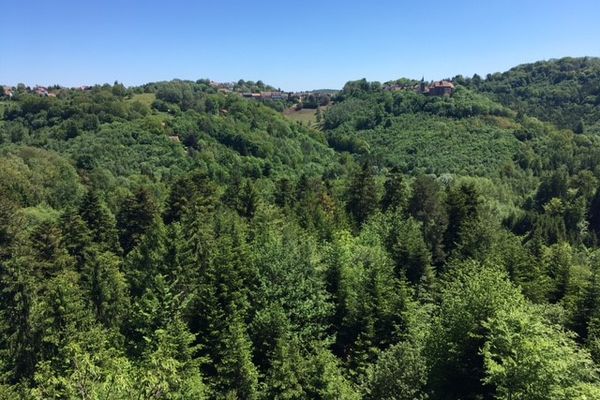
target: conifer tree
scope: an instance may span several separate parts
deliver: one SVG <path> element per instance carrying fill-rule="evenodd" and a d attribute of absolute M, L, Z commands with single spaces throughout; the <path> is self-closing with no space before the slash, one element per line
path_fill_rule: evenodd
<path fill-rule="evenodd" d="M 347 196 L 348 197 L 346 209 L 358 226 L 362 225 L 375 210 L 378 204 L 377 195 L 377 189 L 371 164 L 364 162 L 359 170 L 355 172 L 349 184 Z"/>
<path fill-rule="evenodd" d="M 86 251 L 92 245 L 91 233 L 86 224 L 79 214 L 73 209 L 68 209 L 63 212 L 60 219 L 60 223 L 62 234 L 62 239 L 63 245 L 70 255 L 76 258 L 78 267 L 80 269 L 86 261 Z"/>
<path fill-rule="evenodd" d="M 141 295 L 148 282 L 152 280 L 155 275 L 162 274 L 167 274 L 169 266 L 165 265 L 167 253 L 166 244 L 166 230 L 160 218 L 154 218 L 152 223 L 138 240 L 137 246 L 126 255 L 124 263 L 126 277 L 129 285 L 132 296 L 136 297 Z"/>
<path fill-rule="evenodd" d="M 479 195 L 476 188 L 471 184 L 461 184 L 456 187 L 450 188 L 447 193 L 446 202 L 446 206 L 448 218 L 448 224 L 444 240 L 444 246 L 446 251 L 450 252 L 460 244 L 461 240 L 461 236 L 465 230 L 473 228 L 473 224 L 477 222 L 480 203 Z"/>
<path fill-rule="evenodd" d="M 232 315 L 228 321 L 219 346 L 219 358 L 216 365 L 216 371 L 215 386 L 219 398 L 241 398 L 250 400 L 258 398 L 258 372 L 252 360 L 252 344 L 249 339 L 243 321 L 236 315 Z"/>
<path fill-rule="evenodd" d="M 97 243 L 118 254 L 120 250 L 118 243 L 118 234 L 116 228 L 116 223 L 113 215 L 104 204 L 96 191 L 91 190 L 86 193 L 81 202 L 79 209 L 79 213 L 91 232 L 92 240 Z"/>
<path fill-rule="evenodd" d="M 444 234 L 446 231 L 448 220 L 445 208 L 443 204 L 440 185 L 432 176 L 420 175 L 415 180 L 412 187 L 412 194 L 409 200 L 408 210 L 411 216 L 422 223 L 423 233 L 432 253 L 432 261 L 436 266 L 441 264 L 445 260 L 446 254 L 444 247 Z"/>
<path fill-rule="evenodd" d="M 140 188 L 132 195 L 126 198 L 121 206 L 117 219 L 117 228 L 119 232 L 119 238 L 121 247 L 126 255 L 139 243 L 141 239 L 154 223 L 158 215 L 158 209 L 148 190 L 144 188 Z"/>
<path fill-rule="evenodd" d="M 394 210 L 404 210 L 407 204 L 407 195 L 403 177 L 398 171 L 393 171 L 387 178 L 384 184 L 384 194 L 381 203 L 382 211 Z"/>

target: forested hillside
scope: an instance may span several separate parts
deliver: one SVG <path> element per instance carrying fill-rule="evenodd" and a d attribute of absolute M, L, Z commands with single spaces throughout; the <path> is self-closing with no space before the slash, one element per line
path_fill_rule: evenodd
<path fill-rule="evenodd" d="M 521 65 L 503 73 L 490 74 L 484 79 L 476 75 L 471 78 L 456 77 L 454 81 L 490 95 L 502 103 L 520 112 L 554 123 L 559 127 L 571 129 L 578 133 L 586 132 L 600 134 L 600 58 L 584 57 L 586 58 L 566 58 Z"/>
<path fill-rule="evenodd" d="M 536 94 L 536 81 L 522 81 L 531 97 L 494 87 L 519 69 L 495 78 L 454 80 L 457 89 L 448 97 L 426 96 L 411 90 L 385 91 L 379 82 L 349 81 L 320 118 L 320 130 L 287 119 L 271 104 L 217 91 L 206 80 L 159 82 L 129 89 L 118 83 L 79 89 L 48 88 L 52 96 L 40 96 L 21 86 L 0 102 L 0 398 L 13 399 L 541 399 L 600 399 L 600 138 L 592 127 L 598 120 L 584 110 L 592 101 L 578 101 L 575 112 L 560 101 L 554 113 L 545 114 L 547 98 Z M 573 64 L 572 76 L 588 75 L 591 60 Z M 570 125 L 573 114 L 584 120 L 581 132 Z M 554 91 L 561 83 L 547 81 Z"/>

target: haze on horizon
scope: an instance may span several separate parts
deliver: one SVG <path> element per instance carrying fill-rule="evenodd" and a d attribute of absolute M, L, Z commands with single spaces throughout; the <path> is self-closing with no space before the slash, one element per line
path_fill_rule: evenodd
<path fill-rule="evenodd" d="M 435 1 L 381 2 L 340 1 L 291 3 L 274 1 L 240 2 L 228 0 L 216 2 L 174 0 L 167 5 L 157 1 L 108 1 L 92 3 L 66 0 L 52 2 L 35 0 L 27 2 L 8 1 L 3 10 L 3 37 L 0 41 L 0 83 L 14 85 L 18 83 L 73 86 L 119 81 L 129 86 L 160 80 L 209 78 L 217 81 L 260 80 L 286 90 L 306 90 L 322 88 L 340 88 L 346 81 L 363 78 L 384 81 L 405 77 L 430 80 L 462 75 L 468 76 L 504 71 L 519 64 L 567 56 L 600 56 L 600 26 L 595 22 L 600 6 L 597 1 L 581 0 L 566 3 L 556 0 L 545 1 L 543 8 L 538 1 L 528 0 L 481 3 L 465 0 L 454 2 Z"/>

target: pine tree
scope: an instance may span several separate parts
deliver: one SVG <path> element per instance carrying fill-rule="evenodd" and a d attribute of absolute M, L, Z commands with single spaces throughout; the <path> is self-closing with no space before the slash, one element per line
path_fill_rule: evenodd
<path fill-rule="evenodd" d="M 238 316 L 233 315 L 228 322 L 219 347 L 219 360 L 216 366 L 217 375 L 215 379 L 215 384 L 216 390 L 220 397 L 229 398 L 236 398 L 252 400 L 258 398 L 258 372 L 252 361 L 252 344 L 249 339 L 243 322 Z"/>
<path fill-rule="evenodd" d="M 168 270 L 169 266 L 165 264 L 167 254 L 166 241 L 166 230 L 160 218 L 154 218 L 152 224 L 146 228 L 144 233 L 141 237 L 137 239 L 138 243 L 136 247 L 125 256 L 124 269 L 132 296 L 136 297 L 141 295 L 148 282 L 152 280 L 155 275 L 162 274 L 168 274 Z"/>
<path fill-rule="evenodd" d="M 577 123 L 574 128 L 574 133 L 578 134 L 582 134 L 586 132 L 585 124 L 582 118 Z"/>
<path fill-rule="evenodd" d="M 68 209 L 63 212 L 60 219 L 60 223 L 62 234 L 62 244 L 72 257 L 76 257 L 78 268 L 81 269 L 86 260 L 86 251 L 92 245 L 91 233 L 86 224 L 79 214 L 73 209 Z"/>
<path fill-rule="evenodd" d="M 188 327 L 176 316 L 165 326 L 156 330 L 149 339 L 153 343 L 145 353 L 135 380 L 136 391 L 141 398 L 203 399 L 208 398 L 208 391 L 199 370 L 199 360 L 195 358 L 195 336 L 189 332 Z"/>
<path fill-rule="evenodd" d="M 253 183 L 250 180 L 246 180 L 241 188 L 241 191 L 239 195 L 239 207 L 238 211 L 240 215 L 251 220 L 255 214 L 260 200 L 259 195 L 255 188 Z"/>
<path fill-rule="evenodd" d="M 74 259 L 70 257 L 62 244 L 61 232 L 52 220 L 42 220 L 25 234 L 15 238 L 11 251 L 11 257 L 7 262 L 0 264 L 0 311 L 0 327 L 3 338 L 1 344 L 7 360 L 13 360 L 10 364 L 3 367 L 10 381 L 32 380 L 37 362 L 44 357 L 42 343 L 44 336 L 45 322 L 41 321 L 45 314 L 53 312 L 52 307 L 43 306 L 45 301 L 51 301 L 53 297 L 57 297 L 52 290 L 56 289 L 55 283 L 60 276 L 67 277 L 74 277 Z"/>
<path fill-rule="evenodd" d="M 350 182 L 347 195 L 348 199 L 346 209 L 358 226 L 362 225 L 372 213 L 376 210 L 378 202 L 377 199 L 377 189 L 371 165 L 367 162 L 364 162 L 360 170 L 356 171 Z"/>
<path fill-rule="evenodd" d="M 303 369 L 305 362 L 299 350 L 300 346 L 296 338 L 282 337 L 277 341 L 272 359 L 271 366 L 265 379 L 264 391 L 260 394 L 262 399 L 275 399 L 298 400 L 307 398 L 307 395 L 303 388 L 305 371 Z"/>
<path fill-rule="evenodd" d="M 126 280 L 124 275 L 121 271 L 121 259 L 108 251 L 103 251 L 94 247 L 88 249 L 86 263 L 84 268 L 81 272 L 81 284 L 93 306 L 95 314 L 97 320 L 107 328 L 120 328 L 129 306 L 128 288 Z"/>
<path fill-rule="evenodd" d="M 216 193 L 216 188 L 214 183 L 210 181 L 209 177 L 204 172 L 195 172 L 175 180 L 171 186 L 165 212 L 164 218 L 165 224 L 170 224 L 174 222 L 178 222 L 193 202 L 202 204 L 205 207 L 209 208 L 213 207 L 216 201 L 215 197 Z"/>
<path fill-rule="evenodd" d="M 42 295 L 38 299 L 36 306 L 32 310 L 32 323 L 40 341 L 39 360 L 52 364 L 52 369 L 59 372 L 65 371 L 70 367 L 65 359 L 65 352 L 69 343 L 84 335 L 93 325 L 93 318 L 84 301 L 84 295 L 79 285 L 79 275 L 72 271 L 64 271 L 45 283 Z"/>
<path fill-rule="evenodd" d="M 293 185 L 291 181 L 287 178 L 283 178 L 277 181 L 276 187 L 275 200 L 275 204 L 282 208 L 290 207 L 293 203 Z"/>
<path fill-rule="evenodd" d="M 410 283 L 417 284 L 423 280 L 430 283 L 432 278 L 431 259 L 431 253 L 426 244 L 422 234 L 421 224 L 412 218 L 405 220 L 398 214 L 394 214 L 392 218 L 391 228 L 386 239 L 386 246 L 395 264 L 396 277 L 400 278 L 404 275 Z"/>
<path fill-rule="evenodd" d="M 25 257 L 16 257 L 0 265 L 0 344 L 2 359 L 7 360 L 0 364 L 4 380 L 13 383 L 29 380 L 33 377 L 38 356 L 37 351 L 37 336 L 35 332 L 31 315 L 36 297 L 35 292 L 35 282 L 32 276 L 27 273 L 28 263 Z"/>
<path fill-rule="evenodd" d="M 589 228 L 594 234 L 596 238 L 600 238 L 600 189 L 597 189 L 595 194 L 590 203 L 588 214 Z"/>
<path fill-rule="evenodd" d="M 444 247 L 449 253 L 461 243 L 461 236 L 465 229 L 471 229 L 473 223 L 477 222 L 480 203 L 479 195 L 476 188 L 471 184 L 461 184 L 456 187 L 449 189 L 447 195 L 446 202 L 446 206 L 448 218 L 448 224 L 444 240 Z"/>
<path fill-rule="evenodd" d="M 384 194 L 381 203 L 381 207 L 384 212 L 390 210 L 394 211 L 399 210 L 404 210 L 406 206 L 407 196 L 402 175 L 397 171 L 392 171 L 384 183 Z"/>
<path fill-rule="evenodd" d="M 140 188 L 135 193 L 124 200 L 117 217 L 117 228 L 119 232 L 119 238 L 121 246 L 125 254 L 128 254 L 140 241 L 143 236 L 155 222 L 155 220 L 158 216 L 158 210 L 154 200 L 148 190 L 144 188 Z"/>
<path fill-rule="evenodd" d="M 79 208 L 79 214 L 86 223 L 91 232 L 92 240 L 97 243 L 118 254 L 120 250 L 118 243 L 118 237 L 114 217 L 101 200 L 98 193 L 90 189 L 83 198 Z"/>
<path fill-rule="evenodd" d="M 446 252 L 444 248 L 444 234 L 446 230 L 448 222 L 446 211 L 443 205 L 440 186 L 432 176 L 420 175 L 415 180 L 412 187 L 412 194 L 409 201 L 408 210 L 410 215 L 422 223 L 423 234 L 431 250 L 433 264 L 438 266 L 445 260 Z"/>

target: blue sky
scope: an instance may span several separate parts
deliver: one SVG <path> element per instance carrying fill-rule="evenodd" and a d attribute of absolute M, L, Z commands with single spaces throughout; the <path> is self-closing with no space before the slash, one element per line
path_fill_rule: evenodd
<path fill-rule="evenodd" d="M 504 70 L 522 63 L 565 56 L 600 56 L 600 0 L 550 0 L 376 1 L 333 0 L 273 1 L 217 1 L 37 0 L 2 0 L 2 32 L 0 36 L 0 84 L 60 84 L 68 86 L 119 81 L 129 85 L 174 78 L 189 79 L 208 78 L 219 81 L 261 80 L 286 90 L 339 88 L 348 80 L 363 78 L 384 81 L 401 77 L 435 79 L 458 75 L 485 74 Z"/>

